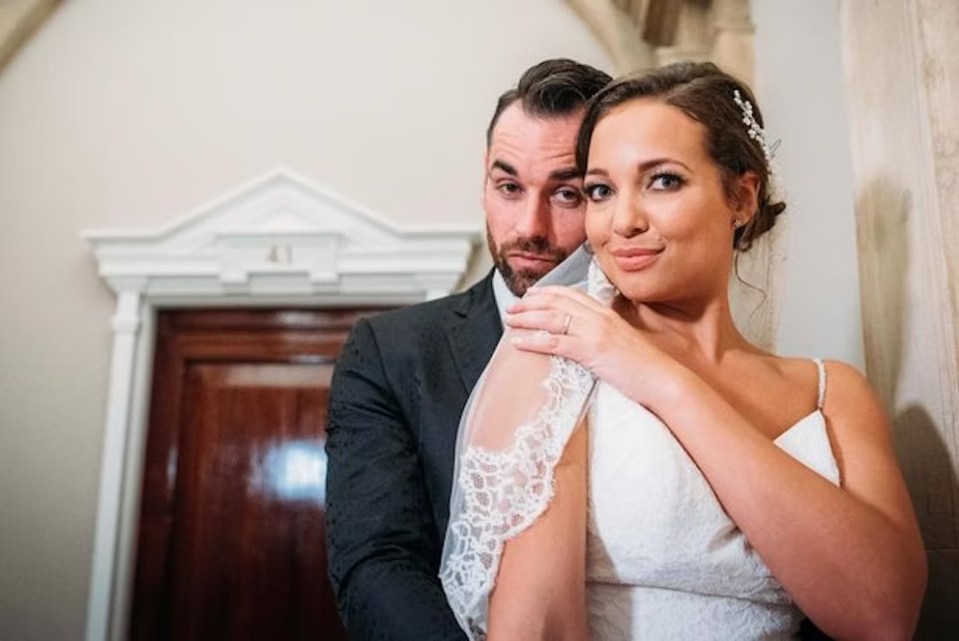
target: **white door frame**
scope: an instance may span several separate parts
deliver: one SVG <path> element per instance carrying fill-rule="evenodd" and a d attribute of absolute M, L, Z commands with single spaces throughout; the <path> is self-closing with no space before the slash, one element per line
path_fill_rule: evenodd
<path fill-rule="evenodd" d="M 462 279 L 474 247 L 483 239 L 477 226 L 398 227 L 280 167 L 160 229 L 145 231 L 113 230 L 87 231 L 82 235 L 91 243 L 99 272 L 118 297 L 112 321 L 113 341 L 86 630 L 86 641 L 122 640 L 129 615 L 135 566 L 135 541 L 147 424 L 157 309 L 173 307 L 336 307 L 404 305 L 449 294 Z"/>

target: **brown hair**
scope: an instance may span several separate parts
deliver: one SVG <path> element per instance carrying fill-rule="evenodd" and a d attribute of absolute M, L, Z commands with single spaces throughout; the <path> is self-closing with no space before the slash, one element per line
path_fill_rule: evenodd
<path fill-rule="evenodd" d="M 584 107 L 588 100 L 613 79 L 606 73 L 587 65 L 563 58 L 546 60 L 535 65 L 524 72 L 516 86 L 503 93 L 499 98 L 487 131 L 487 146 L 490 144 L 494 127 L 503 111 L 518 100 L 527 114 L 535 116 L 552 117 L 569 115 Z"/>
<path fill-rule="evenodd" d="M 677 108 L 704 126 L 707 153 L 719 167 L 727 198 L 735 203 L 742 195 L 736 191 L 734 179 L 748 171 L 755 172 L 759 178 L 758 210 L 746 225 L 735 230 L 733 244 L 737 250 L 747 251 L 756 239 L 773 227 L 776 219 L 787 206 L 782 202 L 774 202 L 769 192 L 770 174 L 764 151 L 760 143 L 749 136 L 749 126 L 743 123 L 744 113 L 734 101 L 734 91 L 738 90 L 743 98 L 751 104 L 756 122 L 763 127 L 763 118 L 754 96 L 748 86 L 711 63 L 682 62 L 669 65 L 642 74 L 626 76 L 609 84 L 590 100 L 578 137 L 576 153 L 577 166 L 585 174 L 592 134 L 599 121 L 615 107 L 631 100 L 642 98 L 653 98 Z"/>

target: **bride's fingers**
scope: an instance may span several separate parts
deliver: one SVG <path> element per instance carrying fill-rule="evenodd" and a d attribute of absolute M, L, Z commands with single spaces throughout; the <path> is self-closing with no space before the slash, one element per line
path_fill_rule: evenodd
<path fill-rule="evenodd" d="M 543 330 L 556 334 L 562 334 L 567 330 L 572 320 L 572 314 L 554 309 L 521 311 L 516 313 L 507 313 L 504 317 L 504 322 L 508 327 L 516 329 Z"/>
<path fill-rule="evenodd" d="M 554 334 L 542 331 L 523 331 L 510 336 L 510 343 L 519 350 L 557 356 L 577 360 L 576 356 L 575 341 L 574 337 L 558 334 Z"/>
<path fill-rule="evenodd" d="M 592 312 L 577 305 L 558 305 L 540 309 L 520 310 L 504 314 L 504 322 L 507 327 L 517 329 L 538 330 L 560 335 L 573 334 L 583 336 L 595 333 L 594 328 L 602 332 L 603 322 L 603 315 Z"/>
<path fill-rule="evenodd" d="M 576 316 L 585 316 L 603 313 L 604 309 L 602 306 L 594 306 L 583 301 L 560 295 L 546 294 L 525 298 L 507 308 L 508 314 L 513 315 L 529 313 L 552 313 L 560 315 L 569 314 Z"/>
<path fill-rule="evenodd" d="M 550 307 L 564 308 L 568 311 L 567 305 L 581 306 L 596 311 L 606 309 L 603 305 L 585 293 L 569 287 L 553 286 L 546 287 L 535 287 L 529 289 L 526 296 L 513 305 L 510 309 L 540 309 Z"/>

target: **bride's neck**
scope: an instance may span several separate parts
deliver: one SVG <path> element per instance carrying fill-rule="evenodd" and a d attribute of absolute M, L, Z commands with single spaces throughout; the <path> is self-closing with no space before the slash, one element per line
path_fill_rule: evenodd
<path fill-rule="evenodd" d="M 620 313 L 633 325 L 644 332 L 662 349 L 681 361 L 705 359 L 717 364 L 730 349 L 755 349 L 745 339 L 734 324 L 727 297 L 719 297 L 708 301 L 696 303 L 637 303 L 621 298 L 617 301 Z"/>

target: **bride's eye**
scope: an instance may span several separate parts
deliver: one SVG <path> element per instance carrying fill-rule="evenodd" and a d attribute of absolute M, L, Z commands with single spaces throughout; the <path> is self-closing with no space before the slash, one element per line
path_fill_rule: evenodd
<path fill-rule="evenodd" d="M 588 199 L 592 202 L 600 202 L 607 199 L 612 195 L 613 191 L 608 185 L 601 183 L 594 183 L 583 186 L 584 191 Z"/>
<path fill-rule="evenodd" d="M 666 172 L 662 172 L 652 176 L 649 187 L 651 189 L 659 191 L 674 191 L 684 184 L 684 179 L 675 173 Z"/>

